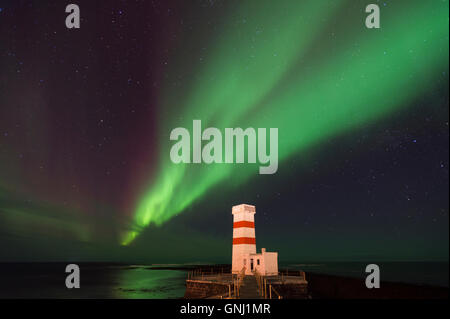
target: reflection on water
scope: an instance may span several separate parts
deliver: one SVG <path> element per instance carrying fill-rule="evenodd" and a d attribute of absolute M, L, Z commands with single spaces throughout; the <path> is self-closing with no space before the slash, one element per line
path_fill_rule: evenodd
<path fill-rule="evenodd" d="M 179 298 L 183 297 L 185 290 L 184 281 L 186 277 L 186 272 L 178 270 L 157 270 L 146 267 L 125 268 L 118 272 L 118 283 L 113 289 L 113 298 L 119 298 L 136 299 L 134 298 L 144 299 L 153 298 L 151 299 L 162 298 Z"/>
<path fill-rule="evenodd" d="M 0 265 L 0 298 L 81 298 L 86 299 L 90 298 L 107 299 L 115 298 L 134 299 L 145 299 L 180 298 L 184 296 L 186 271 L 174 269 L 154 269 L 150 266 L 135 266 L 85 263 L 80 265 L 80 289 L 67 289 L 65 285 L 66 274 L 65 269 L 66 264 L 58 263 L 9 263 Z"/>
<path fill-rule="evenodd" d="M 113 298 L 136 299 L 145 299 L 180 298 L 184 296 L 187 271 L 179 269 L 189 269 L 189 265 L 158 265 L 160 267 L 141 265 L 107 264 L 83 263 L 79 264 L 81 273 L 81 289 L 67 289 L 65 285 L 66 276 L 64 263 L 0 263 L 0 298 L 90 298 L 109 299 Z M 448 262 L 440 263 L 379 263 L 382 281 L 409 283 L 448 287 Z M 296 269 L 305 271 L 343 276 L 360 277 L 366 277 L 365 269 L 366 263 L 294 263 L 279 266 L 281 268 Z M 166 266 L 168 269 L 159 269 Z"/>

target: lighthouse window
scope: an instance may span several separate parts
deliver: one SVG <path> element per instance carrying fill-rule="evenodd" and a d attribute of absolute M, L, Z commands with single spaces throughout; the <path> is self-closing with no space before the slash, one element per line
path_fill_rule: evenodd
<path fill-rule="evenodd" d="M 261 260 L 257 259 L 257 265 L 260 265 L 260 261 Z"/>
<path fill-rule="evenodd" d="M 246 259 L 244 259 L 244 265 L 246 265 Z"/>

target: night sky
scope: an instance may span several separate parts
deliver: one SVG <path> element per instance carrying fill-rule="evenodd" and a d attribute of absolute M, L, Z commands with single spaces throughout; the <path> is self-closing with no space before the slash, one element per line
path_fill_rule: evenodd
<path fill-rule="evenodd" d="M 193 262 L 231 262 L 232 232 L 231 206 L 243 203 L 255 205 L 256 247 L 279 252 L 280 262 L 334 261 L 448 261 L 449 243 L 449 1 L 206 1 L 73 1 L 81 8 L 81 29 L 66 29 L 65 1 L 0 1 L 0 261 L 105 261 L 162 263 Z M 170 131 L 179 126 L 191 130 L 194 119 L 200 119 L 205 127 L 279 128 L 279 166 L 276 175 L 258 175 L 259 164 L 175 164 L 170 161 Z M 364 24 L 366 4 L 377 3 L 381 9 L 381 29 L 367 29 Z"/>

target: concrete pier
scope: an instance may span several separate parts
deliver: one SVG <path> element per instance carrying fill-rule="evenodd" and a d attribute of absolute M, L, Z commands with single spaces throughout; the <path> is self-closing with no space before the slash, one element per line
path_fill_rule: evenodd
<path fill-rule="evenodd" d="M 286 275 L 281 273 L 275 276 L 262 276 L 256 272 L 252 275 L 224 273 L 206 273 L 197 271 L 189 274 L 186 283 L 186 289 L 185 298 L 190 299 L 201 299 L 205 298 L 218 299 L 282 299 L 286 298 L 293 299 L 309 299 L 308 288 L 308 283 L 306 280 L 304 272 L 297 272 L 293 274 Z"/>

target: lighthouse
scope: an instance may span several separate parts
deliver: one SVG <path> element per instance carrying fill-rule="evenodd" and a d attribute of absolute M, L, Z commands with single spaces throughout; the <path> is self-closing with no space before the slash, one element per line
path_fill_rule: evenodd
<path fill-rule="evenodd" d="M 232 207 L 233 221 L 233 237 L 232 260 L 232 273 L 239 273 L 245 265 L 245 256 L 251 254 L 256 254 L 255 226 L 254 224 L 255 206 L 244 204 Z"/>
<path fill-rule="evenodd" d="M 232 258 L 232 272 L 236 274 L 245 269 L 245 275 L 253 275 L 256 270 L 263 275 L 278 275 L 278 252 L 266 252 L 266 248 L 262 248 L 261 253 L 257 254 L 256 249 L 255 227 L 254 216 L 256 212 L 254 205 L 243 204 L 232 207 L 233 223 L 233 235 Z"/>

